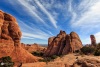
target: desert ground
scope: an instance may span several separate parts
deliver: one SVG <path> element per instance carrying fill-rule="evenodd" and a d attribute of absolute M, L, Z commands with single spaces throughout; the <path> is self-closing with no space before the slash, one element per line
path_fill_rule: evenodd
<path fill-rule="evenodd" d="M 95 66 L 92 65 L 97 65 L 96 67 L 100 67 L 98 65 L 100 65 L 100 56 L 84 55 L 74 54 L 69 54 L 67 55 L 62 56 L 64 57 L 59 57 L 57 58 L 53 61 L 46 63 L 47 62 L 42 62 L 30 63 L 26 63 L 22 64 L 22 67 L 71 67 L 69 66 L 73 65 L 74 62 L 78 60 L 85 60 L 83 61 L 87 62 L 88 65 L 90 65 L 90 67 L 95 67 Z M 73 67 L 81 67 L 77 65 L 75 66 Z M 89 62 L 86 61 L 87 59 L 88 61 Z M 17 67 L 16 65 L 15 67 Z M 77 59 L 77 57 L 78 57 L 78 58 Z"/>

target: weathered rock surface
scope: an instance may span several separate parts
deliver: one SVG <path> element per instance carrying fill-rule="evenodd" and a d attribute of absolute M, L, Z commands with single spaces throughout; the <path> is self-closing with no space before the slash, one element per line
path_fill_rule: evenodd
<path fill-rule="evenodd" d="M 13 16 L 2 11 L 0 11 L 0 57 L 7 56 L 11 56 L 13 61 L 18 62 L 32 62 L 36 61 L 36 58 L 33 56 L 31 54 L 21 47 L 20 43 L 21 35 L 22 35 L 19 27 L 17 22 L 16 21 L 16 20 Z"/>
<path fill-rule="evenodd" d="M 82 43 L 77 33 L 73 32 L 71 32 L 69 36 L 68 34 L 66 37 L 66 45 L 64 49 L 63 50 L 62 54 L 65 54 L 69 52 L 75 52 L 75 50 L 79 50 L 82 46 Z"/>
<path fill-rule="evenodd" d="M 78 55 L 74 53 L 75 54 L 70 53 L 72 54 L 68 54 L 61 57 L 59 57 L 53 60 L 55 61 L 51 62 L 48 62 L 48 64 L 46 64 L 46 67 L 100 67 L 100 56 L 94 56 L 90 55 L 90 56 L 85 55 L 81 56 L 83 55 Z"/>
<path fill-rule="evenodd" d="M 84 59 L 79 59 L 75 62 L 73 63 L 72 67 L 99 67 L 100 65 L 100 60 L 96 58 L 82 58 Z"/>
<path fill-rule="evenodd" d="M 0 21 L 1 26 L 0 24 L 0 30 L 1 28 L 0 32 L 1 36 L 0 34 L 0 39 L 8 40 L 13 41 L 14 41 L 14 45 L 17 46 L 19 45 L 21 37 L 21 32 L 19 27 L 17 23 L 15 18 L 9 14 L 5 13 L 1 11 L 0 12 L 1 16 L 0 14 L 1 18 L 0 19 L 1 23 Z"/>
<path fill-rule="evenodd" d="M 96 40 L 94 35 L 90 35 L 91 40 L 91 44 L 92 46 L 96 46 Z"/>
<path fill-rule="evenodd" d="M 73 32 L 69 33 L 71 34 L 66 34 L 66 32 L 61 30 L 59 34 L 55 37 L 52 37 L 48 39 L 48 47 L 46 51 L 45 52 L 44 56 L 48 56 L 57 55 L 63 55 L 67 54 L 71 52 L 72 53 L 76 51 L 74 50 L 78 50 L 82 47 L 82 43 L 77 33 Z"/>

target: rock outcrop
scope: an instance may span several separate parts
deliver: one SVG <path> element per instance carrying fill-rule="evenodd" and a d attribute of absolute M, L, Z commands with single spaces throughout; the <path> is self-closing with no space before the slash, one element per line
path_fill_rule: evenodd
<path fill-rule="evenodd" d="M 91 43 L 92 46 L 96 46 L 96 40 L 94 35 L 90 35 Z"/>
<path fill-rule="evenodd" d="M 20 41 L 22 33 L 21 32 L 17 22 L 16 21 L 16 20 L 13 16 L 2 11 L 0 11 L 0 57 L 7 56 L 11 56 L 13 61 L 16 62 L 32 62 L 36 61 L 36 58 L 33 56 L 31 54 L 21 47 Z"/>
<path fill-rule="evenodd" d="M 66 54 L 75 52 L 75 51 L 80 49 L 82 47 L 82 43 L 77 33 L 73 32 L 69 33 L 71 34 L 66 34 L 66 32 L 61 30 L 59 34 L 55 37 L 52 37 L 48 39 L 48 46 L 46 51 L 45 52 L 44 56 L 48 56 L 57 55 L 65 55 Z"/>

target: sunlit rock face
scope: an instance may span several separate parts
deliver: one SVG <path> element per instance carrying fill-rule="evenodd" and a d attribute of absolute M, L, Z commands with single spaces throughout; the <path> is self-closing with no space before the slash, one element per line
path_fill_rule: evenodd
<path fill-rule="evenodd" d="M 9 14 L 6 13 L 2 11 L 0 11 L 0 56 L 3 56 L 10 55 L 12 51 L 13 51 L 15 46 L 20 46 L 21 32 L 19 27 L 17 23 L 15 18 Z"/>
<path fill-rule="evenodd" d="M 22 48 L 20 42 L 22 34 L 17 22 L 16 21 L 16 20 L 13 16 L 2 11 L 0 11 L 0 57 L 7 56 L 11 56 L 13 61 L 16 62 L 32 62 L 36 61 L 36 58 L 33 56 L 28 52 L 24 49 Z"/>
<path fill-rule="evenodd" d="M 18 46 L 20 42 L 21 36 L 21 32 L 19 27 L 17 23 L 15 18 L 9 14 L 5 13 L 1 11 L 0 12 L 0 41 L 1 39 L 13 41 L 15 46 Z"/>
<path fill-rule="evenodd" d="M 80 50 L 78 49 L 82 48 L 82 43 L 77 33 L 73 32 L 69 33 L 71 34 L 66 34 L 66 32 L 61 30 L 59 34 L 55 37 L 50 37 L 48 40 L 48 47 L 46 51 L 45 52 L 44 56 L 48 56 L 57 55 L 65 55 L 66 54 L 75 52 L 75 50 Z"/>
<path fill-rule="evenodd" d="M 91 43 L 92 46 L 96 46 L 96 40 L 94 35 L 90 35 Z"/>

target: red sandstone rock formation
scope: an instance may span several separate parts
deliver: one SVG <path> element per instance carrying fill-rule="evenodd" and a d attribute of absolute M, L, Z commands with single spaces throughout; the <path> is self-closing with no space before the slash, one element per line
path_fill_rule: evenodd
<path fill-rule="evenodd" d="M 79 37 L 75 32 L 71 32 L 70 34 L 66 34 L 66 32 L 61 30 L 59 34 L 55 37 L 52 37 L 48 39 L 48 47 L 46 51 L 45 52 L 44 56 L 48 56 L 57 55 L 62 55 L 67 54 L 71 52 L 72 53 L 76 51 L 74 50 L 78 50 L 82 47 L 82 43 Z"/>
<path fill-rule="evenodd" d="M 7 56 L 11 56 L 13 61 L 18 62 L 32 62 L 36 61 L 36 58 L 24 49 L 23 49 L 20 44 L 21 34 L 22 36 L 20 29 L 18 25 L 18 23 L 17 23 L 15 18 L 9 14 L 5 13 L 2 11 L 0 11 L 0 57 Z"/>
<path fill-rule="evenodd" d="M 78 33 L 72 32 L 71 31 L 70 35 L 67 35 L 66 38 L 66 45 L 64 49 L 63 50 L 62 54 L 65 54 L 69 52 L 75 52 L 75 50 L 79 50 L 82 46 L 82 43 L 78 35 L 76 34 Z"/>
<path fill-rule="evenodd" d="M 96 46 L 96 40 L 94 35 L 90 35 L 91 40 L 91 44 L 92 46 Z"/>

